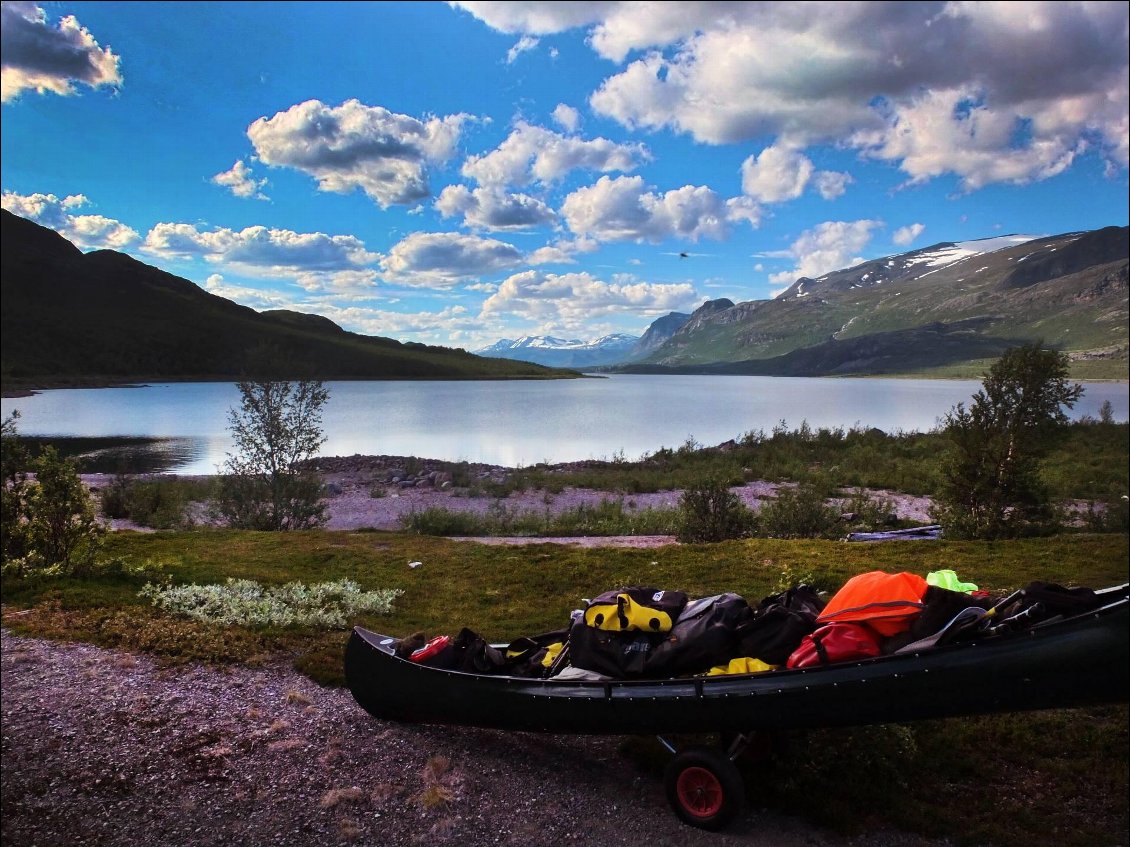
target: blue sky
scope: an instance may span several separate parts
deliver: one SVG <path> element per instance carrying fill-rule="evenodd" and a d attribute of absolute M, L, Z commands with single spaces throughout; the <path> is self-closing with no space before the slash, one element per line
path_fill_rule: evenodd
<path fill-rule="evenodd" d="M 618 331 L 636 335 L 669 311 L 689 312 L 708 299 L 767 300 L 796 280 L 919 247 L 1016 233 L 1035 236 L 1128 224 L 1128 7 L 1127 3 L 647 3 L 600 2 L 374 3 L 4 2 L 2 24 L 2 207 L 58 230 L 84 249 L 116 248 L 254 309 L 283 308 L 325 315 L 350 331 L 476 350 L 504 337 L 543 334 L 587 340 Z"/>

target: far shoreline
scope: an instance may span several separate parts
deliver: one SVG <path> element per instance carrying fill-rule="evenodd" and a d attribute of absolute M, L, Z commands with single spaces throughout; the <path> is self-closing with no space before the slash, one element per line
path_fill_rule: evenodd
<path fill-rule="evenodd" d="M 154 384 L 207 383 L 236 383 L 240 377 L 215 377 L 186 378 L 157 377 L 117 380 L 86 380 L 80 379 L 39 382 L 20 382 L 14 385 L 9 383 L 0 385 L 0 399 L 17 399 L 36 396 L 46 391 L 121 388 L 144 388 Z M 897 374 L 834 374 L 799 376 L 772 375 L 766 378 L 813 379 L 846 379 L 936 380 L 940 382 L 961 381 L 981 381 L 985 373 L 974 375 L 936 375 L 917 373 Z M 314 377 L 319 382 L 424 382 L 451 381 L 450 377 L 436 378 L 404 378 L 398 377 L 368 378 Z M 1119 384 L 1130 385 L 1130 377 L 1093 378 L 1076 378 L 1068 377 L 1069 381 L 1080 384 Z M 516 381 L 529 380 L 542 381 L 552 377 L 504 377 L 500 378 L 470 378 L 457 381 Z M 618 372 L 579 373 L 577 379 L 600 379 L 618 375 Z M 747 374 L 669 374 L 657 373 L 642 375 L 663 376 L 758 376 Z M 303 379 L 294 376 L 292 380 Z"/>

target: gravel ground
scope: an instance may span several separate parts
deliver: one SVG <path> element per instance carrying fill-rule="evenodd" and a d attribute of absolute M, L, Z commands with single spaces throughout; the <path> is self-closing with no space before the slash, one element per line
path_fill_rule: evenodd
<path fill-rule="evenodd" d="M 8 847 L 52 847 L 56 845 L 312 847 L 323 845 L 511 845 L 525 847 L 557 845 L 758 845 L 762 847 L 938 847 L 939 842 L 886 832 L 846 841 L 795 820 L 749 808 L 725 834 L 709 833 L 682 825 L 667 806 L 661 780 L 617 752 L 619 738 L 556 736 L 389 723 L 369 717 L 344 689 L 324 689 L 285 667 L 216 669 L 197 666 L 166 668 L 143 656 L 89 646 L 27 639 L 2 631 L 2 843 Z"/>

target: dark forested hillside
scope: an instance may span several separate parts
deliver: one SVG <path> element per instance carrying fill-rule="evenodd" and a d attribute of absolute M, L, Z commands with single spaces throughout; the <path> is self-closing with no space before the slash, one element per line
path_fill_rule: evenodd
<path fill-rule="evenodd" d="M 0 282 L 2 289 L 0 348 L 5 386 L 142 379 L 230 379 L 245 374 L 250 362 L 269 358 L 274 377 L 305 376 L 329 379 L 472 379 L 560 377 L 576 375 L 527 363 L 480 357 L 458 350 L 348 333 L 324 317 L 285 311 L 258 312 L 207 292 L 195 284 L 117 252 L 105 250 L 84 254 L 56 232 L 4 211 L 0 231 Z"/>

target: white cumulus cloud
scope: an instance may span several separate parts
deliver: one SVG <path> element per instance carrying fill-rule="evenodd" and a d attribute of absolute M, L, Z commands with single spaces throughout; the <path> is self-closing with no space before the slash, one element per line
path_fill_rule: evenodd
<path fill-rule="evenodd" d="M 574 191 L 565 198 L 560 212 L 572 233 L 602 241 L 632 241 L 657 243 L 672 237 L 694 241 L 701 238 L 722 239 L 728 237 L 733 221 L 745 220 L 756 226 L 758 219 L 756 206 L 745 199 L 726 200 L 706 186 L 686 186 L 659 194 L 650 190 L 639 176 L 610 178 L 604 175 L 594 184 Z"/>
<path fill-rule="evenodd" d="M 857 255 L 869 242 L 875 229 L 881 227 L 882 223 L 876 220 L 859 220 L 850 222 L 838 221 L 825 222 L 803 233 L 789 247 L 784 255 L 796 260 L 795 269 L 770 275 L 770 283 L 785 288 L 790 286 L 800 277 L 817 278 L 827 273 L 856 265 L 866 260 Z"/>
<path fill-rule="evenodd" d="M 568 132 L 576 132 L 580 125 L 581 116 L 578 110 L 564 103 L 559 103 L 555 108 L 552 115 L 556 123 Z"/>
<path fill-rule="evenodd" d="M 64 16 L 54 28 L 47 21 L 45 12 L 37 3 L 18 0 L 5 0 L 0 8 L 0 101 L 7 103 L 26 90 L 33 90 L 39 93 L 52 92 L 59 95 L 74 95 L 76 83 L 95 88 L 102 86 L 121 86 L 120 58 L 108 48 L 101 47 L 91 33 L 72 15 Z"/>
<path fill-rule="evenodd" d="M 908 246 L 918 238 L 925 230 L 925 226 L 919 222 L 898 228 L 892 235 L 892 242 L 899 246 Z"/>
<path fill-rule="evenodd" d="M 239 231 L 223 228 L 203 230 L 192 224 L 163 222 L 155 225 L 149 232 L 141 249 L 147 253 L 164 258 L 199 258 L 260 276 L 282 276 L 295 277 L 313 274 L 331 274 L 359 270 L 375 263 L 381 257 L 366 250 L 363 243 L 354 236 L 333 236 L 322 233 L 303 233 L 260 226 L 251 226 Z"/>
<path fill-rule="evenodd" d="M 241 160 L 237 160 L 229 170 L 214 175 L 210 180 L 215 184 L 226 187 L 237 197 L 267 200 L 267 196 L 261 192 L 267 183 L 266 179 L 257 179 L 252 176 L 251 168 Z"/>
<path fill-rule="evenodd" d="M 588 325 L 592 319 L 617 313 L 658 315 L 690 307 L 699 297 L 691 284 L 659 284 L 643 282 L 607 283 L 586 272 L 559 275 L 531 270 L 512 275 L 502 282 L 497 291 L 482 304 L 482 316 L 515 316 L 568 329 L 580 329 Z"/>
<path fill-rule="evenodd" d="M 534 182 L 549 183 L 559 180 L 573 169 L 607 173 L 612 171 L 629 172 L 652 158 L 646 146 L 637 143 L 621 144 L 602 138 L 587 140 L 561 135 L 550 130 L 519 121 L 508 137 L 496 149 L 485 154 L 468 157 L 462 169 L 463 175 L 485 186 L 523 186 Z"/>
<path fill-rule="evenodd" d="M 1130 95 L 1128 6 L 1117 2 L 935 3 L 706 2 L 648 2 L 566 3 L 456 3 L 497 31 L 543 35 L 587 27 L 589 45 L 603 57 L 623 65 L 590 96 L 592 109 L 631 128 L 674 130 L 711 144 L 741 143 L 765 136 L 790 139 L 801 145 L 832 144 L 851 147 L 901 168 L 914 182 L 952 173 L 968 191 L 995 183 L 1023 183 L 1048 178 L 1071 166 L 1081 153 L 1097 151 L 1112 174 L 1128 168 L 1128 107 Z M 844 188 L 833 180 L 817 187 L 825 197 Z"/>
<path fill-rule="evenodd" d="M 539 43 L 539 39 L 528 35 L 523 35 L 509 50 L 507 54 L 507 64 L 513 64 L 522 53 L 535 49 Z"/>
<path fill-rule="evenodd" d="M 447 288 L 462 282 L 476 280 L 478 277 L 513 269 L 524 262 L 522 252 L 512 245 L 498 240 L 456 233 L 413 233 L 396 244 L 380 262 L 383 277 L 386 281 L 414 286 Z"/>
<path fill-rule="evenodd" d="M 472 190 L 461 184 L 445 187 L 434 204 L 444 217 L 462 216 L 465 225 L 472 228 L 496 231 L 519 231 L 554 222 L 557 216 L 546 203 L 536 198 L 521 193 L 509 193 L 493 188 L 477 188 Z"/>
<path fill-rule="evenodd" d="M 72 212 L 90 202 L 84 195 L 71 195 L 61 199 L 52 194 L 40 194 L 22 195 L 12 192 L 4 192 L 0 198 L 0 207 L 14 214 L 54 230 L 79 247 L 89 249 L 127 250 L 137 245 L 141 240 L 139 233 L 119 221 L 99 215 L 77 215 Z"/>
<path fill-rule="evenodd" d="M 346 193 L 360 189 L 383 208 L 393 205 L 408 205 L 429 197 L 428 167 L 446 161 L 453 153 L 464 123 L 471 119 L 466 113 L 422 120 L 352 99 L 335 108 L 315 99 L 298 104 L 271 117 L 255 120 L 246 131 L 259 159 L 269 166 L 294 168 L 315 178 L 323 191 Z"/>
<path fill-rule="evenodd" d="M 842 195 L 852 178 L 849 174 L 829 171 L 818 171 L 812 161 L 796 146 L 787 142 L 780 142 L 763 149 L 757 156 L 750 156 L 744 161 L 741 168 L 743 193 L 761 203 L 777 203 L 797 199 L 811 186 L 825 199 L 830 200 Z"/>

